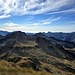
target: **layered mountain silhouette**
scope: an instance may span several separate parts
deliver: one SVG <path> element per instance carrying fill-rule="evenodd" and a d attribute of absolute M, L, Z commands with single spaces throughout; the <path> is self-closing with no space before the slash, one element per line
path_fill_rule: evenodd
<path fill-rule="evenodd" d="M 52 33 L 54 32 L 49 32 L 47 33 L 43 32 L 44 35 L 48 37 L 53 37 L 59 40 L 66 41 L 74 42 L 75 44 L 75 32 L 67 33 L 60 32 L 56 32 Z M 3 31 L 0 31 L 0 35 L 2 36 L 6 36 L 8 34 L 12 32 Z M 34 35 L 34 33 L 25 33 L 28 35 Z"/>
<path fill-rule="evenodd" d="M 69 33 L 61 33 L 63 32 L 53 33 L 49 32 L 47 33 L 42 33 L 45 35 L 49 37 L 53 37 L 60 40 L 73 42 L 75 43 L 75 32 Z"/>
<path fill-rule="evenodd" d="M 11 32 L 9 32 L 0 30 L 0 35 L 5 36 Z"/>
<path fill-rule="evenodd" d="M 58 40 L 53 37 L 49 37 L 43 34 L 44 33 L 39 33 L 32 35 L 28 35 L 25 33 L 20 31 L 16 31 L 6 35 L 7 36 L 0 36 L 0 55 L 1 63 L 4 59 L 4 63 L 9 63 L 11 66 L 12 67 L 16 69 L 17 70 L 19 66 L 20 69 L 19 70 L 23 69 L 24 72 L 24 68 L 27 69 L 25 68 L 30 69 L 31 67 L 33 71 L 37 71 L 38 74 L 38 71 L 42 72 L 46 71 L 47 73 L 47 75 L 51 75 L 50 74 L 54 75 L 58 74 L 60 75 L 65 74 L 70 75 L 68 74 L 74 75 L 75 73 L 75 68 L 74 63 L 75 65 L 74 61 L 75 63 L 75 51 L 74 53 L 75 44 L 73 42 L 67 41 Z M 10 63 L 11 61 L 11 65 Z M 12 65 L 13 63 L 13 67 Z M 70 63 L 71 62 L 73 63 Z"/>

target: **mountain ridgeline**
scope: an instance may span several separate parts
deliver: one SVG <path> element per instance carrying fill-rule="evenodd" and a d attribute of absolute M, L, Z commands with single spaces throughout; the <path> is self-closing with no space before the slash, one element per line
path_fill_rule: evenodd
<path fill-rule="evenodd" d="M 0 30 L 0 35 L 5 36 L 11 32 L 9 32 Z"/>
<path fill-rule="evenodd" d="M 60 32 L 54 33 L 49 32 L 47 33 L 42 33 L 48 37 L 53 37 L 60 40 L 73 42 L 75 43 L 75 32 L 68 33 L 64 33 Z"/>
<path fill-rule="evenodd" d="M 4 62 L 10 63 L 11 62 L 10 66 L 11 65 L 13 64 L 17 67 L 11 66 L 14 67 L 16 69 L 18 69 L 19 66 L 20 68 L 19 70 L 23 69 L 24 72 L 24 68 L 30 69 L 31 68 L 38 73 L 38 71 L 43 72 L 47 71 L 47 75 L 60 75 L 65 74 L 70 75 L 68 74 L 74 75 L 75 73 L 75 46 L 74 40 L 70 41 L 66 40 L 67 41 L 63 40 L 59 39 L 59 40 L 52 36 L 51 37 L 45 34 L 41 33 L 37 33 L 33 35 L 27 35 L 26 33 L 19 31 L 14 32 L 10 33 L 5 36 L 0 36 L 0 60 L 1 60 L 0 62 L 4 60 Z"/>

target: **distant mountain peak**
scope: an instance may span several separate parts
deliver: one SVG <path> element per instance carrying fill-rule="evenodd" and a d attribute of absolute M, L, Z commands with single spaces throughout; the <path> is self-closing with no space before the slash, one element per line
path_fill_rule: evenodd
<path fill-rule="evenodd" d="M 0 30 L 0 35 L 5 36 L 11 32 L 5 31 Z"/>
<path fill-rule="evenodd" d="M 19 31 L 15 31 L 17 32 L 13 32 L 9 34 L 8 33 L 6 37 L 9 38 L 14 38 L 19 37 L 26 36 L 26 33 Z"/>
<path fill-rule="evenodd" d="M 37 33 L 33 36 L 38 37 L 47 37 L 42 33 Z"/>

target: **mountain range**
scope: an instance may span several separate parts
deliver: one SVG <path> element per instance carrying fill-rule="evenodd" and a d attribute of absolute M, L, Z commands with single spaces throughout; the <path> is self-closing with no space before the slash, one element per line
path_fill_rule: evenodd
<path fill-rule="evenodd" d="M 1 34 L 0 39 L 0 73 L 4 75 L 6 75 L 6 73 L 13 75 L 36 75 L 34 74 L 39 75 L 63 75 L 61 74 L 68 75 L 74 75 L 75 73 L 75 45 L 74 41 L 71 41 L 58 39 L 54 37 L 49 35 L 49 36 L 44 33 L 37 33 L 32 35 L 28 35 L 24 32 L 18 31 L 14 32 L 12 32 L 7 34 L 6 36 L 2 36 Z"/>
<path fill-rule="evenodd" d="M 53 37 L 59 40 L 66 41 L 75 42 L 75 32 L 68 33 L 58 32 L 50 32 L 46 33 L 44 32 L 42 33 L 48 37 Z M 0 31 L 0 35 L 5 36 L 10 33 L 12 32 L 4 31 Z M 36 33 L 25 33 L 28 35 L 34 35 Z"/>
<path fill-rule="evenodd" d="M 5 36 L 11 32 L 5 31 L 0 30 L 0 35 Z"/>
<path fill-rule="evenodd" d="M 67 41 L 75 42 L 75 32 L 67 33 L 58 32 L 56 33 L 57 32 L 53 33 L 50 32 L 46 33 L 42 33 L 45 35 L 49 37 L 53 37 L 60 40 Z"/>

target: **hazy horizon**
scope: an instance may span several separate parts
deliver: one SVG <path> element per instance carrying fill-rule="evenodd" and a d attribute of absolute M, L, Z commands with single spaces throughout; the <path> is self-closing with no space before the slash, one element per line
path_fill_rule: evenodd
<path fill-rule="evenodd" d="M 58 32 L 60 31 L 56 32 L 46 31 L 46 32 L 42 31 L 42 32 L 41 31 L 35 32 L 36 31 L 32 32 L 29 32 L 18 30 L 19 31 L 27 33 L 33 33 L 33 34 L 37 33 L 49 33 L 47 32 L 55 33 L 75 33 L 73 32 Z M 16 30 L 14 31 L 10 31 L 0 30 L 0 31 L 9 32 L 16 32 Z"/>

